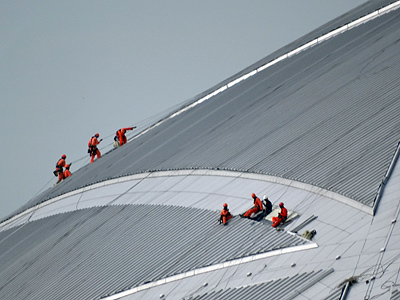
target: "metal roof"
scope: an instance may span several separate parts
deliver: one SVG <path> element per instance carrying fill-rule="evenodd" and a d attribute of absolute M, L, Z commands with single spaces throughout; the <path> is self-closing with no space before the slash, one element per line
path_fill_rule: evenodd
<path fill-rule="evenodd" d="M 236 217 L 231 219 L 228 226 L 219 226 L 216 221 L 219 214 L 212 211 L 183 207 L 156 205 L 119 205 L 79 210 L 61 214 L 31 222 L 0 233 L 0 266 L 0 299 L 7 299 L 87 299 L 91 299 L 111 294 L 130 288 L 204 267 L 216 265 L 279 249 L 303 245 L 311 243 L 295 235 L 279 231 L 250 220 Z M 38 290 L 36 286 L 45 287 Z"/>
<path fill-rule="evenodd" d="M 172 299 L 187 296 L 208 282 L 207 292 L 226 288 L 226 281 L 232 287 L 252 285 L 302 273 L 334 268 L 335 272 L 302 292 L 311 300 L 317 294 L 326 297 L 340 282 L 354 274 L 367 274 L 359 276 L 361 283 L 351 288 L 352 293 L 360 290 L 353 299 L 358 299 L 366 290 L 361 278 L 371 276 L 380 248 L 387 247 L 386 256 L 378 263 L 386 269 L 382 281 L 397 275 L 397 269 L 389 268 L 398 253 L 399 246 L 398 228 L 394 227 L 390 243 L 385 246 L 390 220 L 397 218 L 399 211 L 392 209 L 399 205 L 396 196 L 399 192 L 400 168 L 396 168 L 385 188 L 383 198 L 375 216 L 323 196 L 295 188 L 255 179 L 236 177 L 225 176 L 189 174 L 178 173 L 156 177 L 152 174 L 144 178 L 135 177 L 127 181 L 122 180 L 77 192 L 53 202 L 48 202 L 8 224 L 2 222 L 0 236 L 0 262 L 4 269 L 1 278 L 15 278 L 3 288 L 1 292 L 40 293 L 40 299 L 53 298 L 52 290 L 39 288 L 50 283 L 55 289 L 64 291 L 73 285 L 75 289 L 67 294 L 73 299 L 75 293 L 83 297 L 87 294 L 79 289 L 90 288 L 91 292 L 103 296 L 116 293 L 117 299 L 130 300 L 155 298 L 151 295 L 167 294 Z M 231 211 L 236 215 L 249 207 L 249 190 L 266 192 L 274 203 L 284 201 L 286 206 L 300 214 L 299 218 L 287 226 L 287 230 L 293 230 L 312 216 L 318 216 L 299 231 L 316 229 L 317 233 L 311 244 L 295 245 L 278 251 L 274 250 L 276 245 L 289 245 L 282 237 L 304 242 L 304 240 L 285 232 L 271 232 L 269 228 L 245 219 L 234 218 L 227 227 L 217 226 L 216 222 L 222 202 L 228 202 Z M 190 261 L 191 244 L 179 245 L 179 238 L 186 239 L 185 232 L 201 249 L 194 254 L 196 261 Z M 137 278 L 129 273 L 146 265 L 146 259 L 163 262 L 155 268 L 150 267 Z M 183 259 L 165 270 L 165 264 L 172 260 L 177 251 Z M 74 275 L 86 281 L 84 286 L 68 277 Z M 95 274 L 100 287 L 88 280 Z M 28 285 L 16 288 L 25 281 L 35 283 L 34 287 Z M 228 247 L 221 247 L 221 239 L 229 240 Z M 63 280 L 53 282 L 54 272 Z M 137 230 L 143 239 L 136 242 Z M 314 242 L 319 246 L 305 249 Z M 141 263 L 133 265 L 137 257 Z M 137 249 L 132 257 L 132 248 Z M 267 252 L 261 253 L 265 245 Z"/>
<path fill-rule="evenodd" d="M 323 299 L 324 300 L 341 300 L 341 296 L 343 291 L 343 286 L 342 288 L 338 288 L 333 290 L 329 296 Z"/>
<path fill-rule="evenodd" d="M 220 300 L 241 299 L 260 299 L 258 300 L 267 299 L 293 299 L 305 290 L 326 276 L 333 272 L 333 269 L 326 271 L 322 271 L 322 270 L 310 273 L 298 274 L 292 277 L 284 278 L 256 285 L 247 286 L 215 291 L 209 293 L 186 298 L 186 300 L 212 300 L 216 299 Z"/>
<path fill-rule="evenodd" d="M 261 295 L 284 295 L 288 299 L 340 299 L 342 286 L 348 282 L 345 299 L 398 299 L 400 232 L 397 220 L 400 215 L 400 167 L 397 154 L 400 137 L 399 97 L 400 57 L 398 49 L 400 37 L 400 10 L 389 12 L 285 59 L 225 89 L 217 90 L 233 80 L 324 34 L 382 7 L 393 1 L 370 1 L 365 4 L 292 43 L 193 99 L 193 103 L 216 90 L 211 98 L 161 123 L 95 162 L 82 168 L 60 184 L 37 196 L 0 224 L 0 299 L 80 299 L 131 300 L 163 298 L 168 299 L 212 299 L 218 296 L 253 299 Z M 250 192 L 267 194 L 275 204 L 280 201 L 300 216 L 280 231 L 253 221 L 234 217 L 225 228 L 216 224 L 221 203 L 227 202 L 235 215 L 249 208 Z M 303 231 L 314 229 L 318 232 L 311 242 L 299 237 Z"/>
<path fill-rule="evenodd" d="M 390 300 L 399 300 L 400 298 L 400 291 L 396 289 L 395 291 L 394 289 L 391 295 Z"/>

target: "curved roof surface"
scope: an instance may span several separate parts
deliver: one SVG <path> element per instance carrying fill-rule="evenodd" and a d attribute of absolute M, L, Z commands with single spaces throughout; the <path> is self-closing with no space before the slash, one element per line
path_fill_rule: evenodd
<path fill-rule="evenodd" d="M 347 248 L 356 241 L 347 227 L 355 222 L 366 229 L 373 216 L 325 197 L 261 180 L 245 178 L 229 173 L 201 175 L 172 172 L 168 174 L 134 176 L 130 179 L 122 178 L 106 185 L 92 186 L 45 203 L 9 223 L 3 222 L 0 227 L 0 298 L 25 299 L 29 294 L 30 299 L 126 299 L 154 299 L 148 294 L 155 288 L 165 291 L 165 283 L 174 284 L 173 290 L 180 291 L 176 286 L 187 286 L 191 294 L 205 282 L 209 282 L 210 287 L 227 277 L 241 281 L 239 274 L 243 274 L 252 287 L 243 289 L 249 296 L 259 293 L 258 289 L 272 292 L 283 283 L 290 287 L 287 295 L 292 295 L 291 290 L 305 291 L 333 273 L 331 247 Z M 312 206 L 321 221 L 318 232 L 320 246 L 288 231 L 277 231 L 267 224 L 234 217 L 227 226 L 217 226 L 217 220 L 222 202 L 228 202 L 232 213 L 242 212 L 249 207 L 247 188 L 269 191 L 271 198 L 286 202 L 290 216 L 293 208 L 300 216 L 295 229 L 301 231 L 309 218 L 308 208 Z M 281 258 L 282 254 L 307 257 L 307 252 L 320 247 L 321 253 L 312 259 L 317 268 L 300 266 L 298 270 L 290 265 L 298 260 L 294 258 Z M 230 295 L 233 291 L 223 284 L 217 287 Z M 339 216 L 330 213 L 336 209 L 347 212 Z M 354 266 L 348 262 L 342 261 L 348 267 Z M 204 290 L 199 290 L 197 294 L 203 294 Z M 273 277 L 267 271 L 276 273 Z M 358 238 L 363 242 L 361 233 Z"/>
<path fill-rule="evenodd" d="M 398 162 L 400 133 L 399 107 L 400 42 L 400 9 L 380 14 L 376 18 L 323 40 L 296 54 L 281 56 L 297 47 L 384 6 L 393 1 L 369 1 L 364 5 L 325 25 L 193 99 L 192 105 L 135 137 L 126 145 L 110 152 L 97 161 L 82 168 L 61 183 L 34 198 L 0 225 L 0 299 L 102 299 L 106 300 L 181 299 L 272 299 L 276 294 L 285 299 L 398 299 L 400 228 L 397 221 L 400 215 L 400 166 Z M 274 204 L 284 202 L 292 219 L 276 232 L 268 223 L 275 211 L 260 222 L 235 217 L 225 226 L 216 226 L 222 202 L 227 202 L 234 216 L 249 208 L 251 192 L 266 193 Z M 299 236 L 312 228 L 317 232 L 312 241 Z M 234 80 L 256 69 L 241 82 Z M 266 68 L 266 64 L 278 58 L 277 62 Z M 216 90 L 212 97 L 206 96 Z"/>
<path fill-rule="evenodd" d="M 0 279 L 0 298 L 5 299 L 43 299 L 50 297 L 65 299 L 91 299 L 124 290 L 203 267 L 214 265 L 278 249 L 303 245 L 311 243 L 306 240 L 284 231 L 280 232 L 247 219 L 240 222 L 238 217 L 233 218 L 229 227 L 218 226 L 216 220 L 218 216 L 215 212 L 193 208 L 158 205 L 119 205 L 84 209 L 30 222 L 29 226 L 21 225 L 0 233 L 0 240 L 6 239 L 15 247 L 4 249 L 5 243 L 0 245 L 0 263 L 2 267 Z M 23 286 L 35 277 L 35 285 L 46 286 L 46 290 Z M 242 244 L 251 237 L 258 237 L 250 243 Z M 16 254 L 21 259 L 15 260 Z M 226 242 L 230 245 L 220 246 Z"/>
<path fill-rule="evenodd" d="M 102 159 L 75 172 L 73 177 L 35 197 L 23 209 L 69 191 L 104 180 L 141 172 L 180 169 L 218 169 L 265 174 L 313 185 L 342 195 L 372 207 L 381 181 L 392 160 L 400 135 L 400 119 L 398 115 L 400 108 L 400 57 L 398 53 L 400 34 L 399 10 L 395 10 L 359 26 L 335 36 L 300 53 L 287 58 L 252 76 L 173 118 L 169 119 L 123 146 L 103 156 Z M 381 7 L 389 1 L 372 1 L 342 17 L 315 31 L 314 34 L 327 32 Z M 293 50 L 293 46 L 307 43 L 312 38 L 308 35 L 280 51 Z M 250 68 L 254 69 L 265 64 L 263 60 Z M 193 102 L 204 96 L 200 94 Z"/>

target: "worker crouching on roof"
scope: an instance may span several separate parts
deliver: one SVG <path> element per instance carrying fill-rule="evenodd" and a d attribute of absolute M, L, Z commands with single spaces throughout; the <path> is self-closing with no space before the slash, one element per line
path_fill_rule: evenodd
<path fill-rule="evenodd" d="M 91 137 L 88 143 L 88 153 L 90 154 L 91 158 L 90 164 L 91 162 L 92 164 L 96 155 L 98 160 L 101 156 L 101 154 L 98 148 L 97 149 L 97 145 L 99 145 L 102 140 L 103 139 L 99 140 L 98 141 L 99 135 L 97 132 L 95 135 Z"/>
<path fill-rule="evenodd" d="M 117 131 L 116 130 L 116 134 L 113 140 L 119 142 L 119 146 L 121 146 L 127 143 L 127 139 L 125 135 L 126 131 L 128 130 L 132 130 L 137 127 L 135 125 L 134 127 L 122 128 Z"/>
<path fill-rule="evenodd" d="M 254 202 L 254 206 L 250 209 L 246 211 L 247 212 L 243 214 L 245 215 L 239 215 L 242 217 L 250 218 L 253 213 L 255 214 L 262 210 L 263 210 L 263 205 L 260 199 L 253 193 L 251 195 L 252 199 L 253 197 Z"/>
<path fill-rule="evenodd" d="M 232 216 L 230 212 L 229 211 L 227 203 L 224 203 L 223 205 L 223 209 L 222 209 L 220 217 L 219 224 L 223 223 L 223 225 L 226 225 L 228 220 L 232 218 Z"/>
<path fill-rule="evenodd" d="M 287 209 L 285 208 L 283 203 L 281 202 L 279 205 L 279 206 L 281 209 L 281 210 L 277 217 L 272 217 L 272 223 L 273 221 L 272 227 L 276 227 L 277 226 L 282 222 L 286 221 L 288 214 Z"/>
<path fill-rule="evenodd" d="M 72 164 L 71 162 L 70 164 L 66 164 L 65 166 L 65 170 L 63 176 L 64 174 L 64 179 L 72 175 L 69 169 Z"/>
<path fill-rule="evenodd" d="M 53 172 L 55 176 L 58 176 L 58 179 L 57 184 L 63 180 L 64 178 L 64 172 L 63 168 L 64 168 L 66 164 L 65 160 L 67 156 L 64 153 L 58 161 L 56 165 L 56 170 Z"/>

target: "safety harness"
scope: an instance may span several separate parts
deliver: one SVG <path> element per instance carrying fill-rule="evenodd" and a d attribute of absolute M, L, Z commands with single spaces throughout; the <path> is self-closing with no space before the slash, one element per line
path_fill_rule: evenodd
<path fill-rule="evenodd" d="M 89 143 L 89 147 L 88 152 L 90 156 L 95 155 L 97 151 L 97 146 L 95 145 L 93 145 L 93 140 L 94 136 L 92 136 Z"/>

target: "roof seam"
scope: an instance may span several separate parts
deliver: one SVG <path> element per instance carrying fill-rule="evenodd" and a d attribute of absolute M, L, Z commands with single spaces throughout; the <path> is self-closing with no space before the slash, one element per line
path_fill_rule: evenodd
<path fill-rule="evenodd" d="M 383 193 L 384 187 L 389 179 L 400 154 L 400 142 L 398 142 L 395 153 L 393 155 L 392 159 L 384 176 L 377 190 L 372 209 L 372 213 L 375 214 L 378 205 L 381 197 Z"/>

